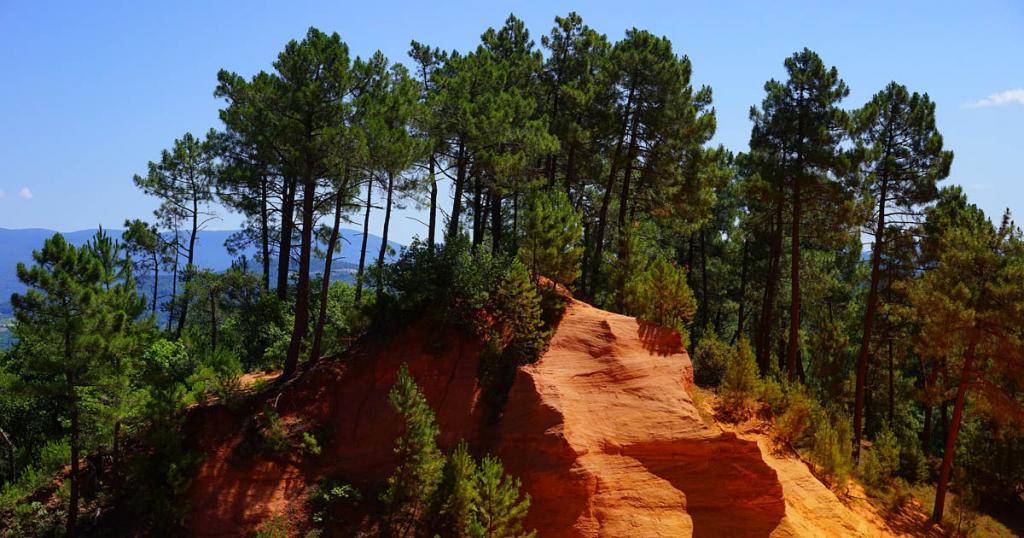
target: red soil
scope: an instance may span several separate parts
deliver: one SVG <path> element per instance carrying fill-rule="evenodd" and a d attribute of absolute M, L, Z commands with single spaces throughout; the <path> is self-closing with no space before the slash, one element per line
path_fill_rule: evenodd
<path fill-rule="evenodd" d="M 324 451 L 318 458 L 294 453 L 276 458 L 259 451 L 241 457 L 253 426 L 221 405 L 198 410 L 193 421 L 198 447 L 207 455 L 188 493 L 190 535 L 211 537 L 243 535 L 275 514 L 301 514 L 306 490 L 324 475 L 341 475 L 363 490 L 373 492 L 396 465 L 392 447 L 399 430 L 398 419 L 386 401 L 398 367 L 405 361 L 434 409 L 442 433 L 439 443 L 445 451 L 464 438 L 477 454 L 499 454 L 508 471 L 520 477 L 533 502 L 526 524 L 541 536 L 754 536 L 815 535 L 821 530 L 801 515 L 799 525 L 790 524 L 777 461 L 767 465 L 757 443 L 705 425 L 692 402 L 692 365 L 675 332 L 571 301 L 546 351 L 537 363 L 519 369 L 501 417 L 489 421 L 477 379 L 480 346 L 454 333 L 419 324 L 384 338 L 370 339 L 346 360 L 319 362 L 271 398 L 291 432 L 315 431 Z M 860 530 L 864 527 L 830 526 L 826 529 Z"/>

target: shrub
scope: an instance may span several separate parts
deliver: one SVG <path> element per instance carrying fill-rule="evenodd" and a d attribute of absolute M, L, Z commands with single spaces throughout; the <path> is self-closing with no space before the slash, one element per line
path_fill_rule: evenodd
<path fill-rule="evenodd" d="M 833 409 L 828 411 L 820 410 L 815 414 L 811 452 L 811 458 L 834 484 L 842 485 L 847 481 L 852 467 L 852 428 L 850 420 L 845 414 L 840 411 Z"/>
<path fill-rule="evenodd" d="M 314 524 L 322 525 L 332 520 L 332 515 L 339 506 L 347 504 L 355 503 L 361 500 L 362 496 L 358 489 L 342 480 L 331 478 L 324 478 L 314 487 L 308 497 L 308 502 L 310 509 L 311 518 Z"/>
<path fill-rule="evenodd" d="M 274 453 L 280 454 L 286 452 L 290 447 L 288 432 L 284 425 L 283 421 L 275 408 L 268 404 L 266 404 L 259 418 L 260 431 L 264 447 Z"/>
<path fill-rule="evenodd" d="M 896 436 L 890 428 L 886 426 L 879 432 L 874 441 L 874 451 L 876 452 L 879 464 L 879 469 L 884 480 L 895 476 L 900 468 L 900 446 Z"/>
<path fill-rule="evenodd" d="M 755 357 L 747 339 L 740 339 L 734 347 L 724 372 L 722 380 L 722 392 L 726 405 L 733 408 L 745 408 L 749 406 L 752 399 L 756 398 L 760 388 L 760 381 Z"/>
<path fill-rule="evenodd" d="M 260 526 L 254 535 L 254 538 L 288 538 L 288 528 L 286 520 L 282 515 L 278 514 L 273 516 L 262 524 Z"/>
<path fill-rule="evenodd" d="M 309 432 L 302 432 L 302 448 L 304 453 L 311 456 L 319 456 L 322 451 L 321 447 L 316 437 Z"/>
<path fill-rule="evenodd" d="M 781 414 L 785 408 L 785 395 L 783 382 L 779 381 L 775 371 L 765 376 L 761 381 L 759 399 L 768 405 L 774 414 Z"/>
<path fill-rule="evenodd" d="M 884 487 L 882 467 L 876 454 L 874 448 L 869 449 L 865 449 L 861 451 L 858 473 L 860 480 L 868 487 L 875 490 L 879 490 Z"/>
<path fill-rule="evenodd" d="M 786 386 L 784 410 L 776 420 L 776 433 L 779 438 L 794 445 L 802 443 L 807 433 L 818 406 L 817 402 L 809 395 L 802 385 L 798 383 Z"/>
<path fill-rule="evenodd" d="M 696 346 L 693 359 L 694 365 L 694 380 L 699 385 L 707 387 L 716 387 L 720 385 L 733 351 L 728 344 L 720 340 L 714 331 L 708 328 Z"/>

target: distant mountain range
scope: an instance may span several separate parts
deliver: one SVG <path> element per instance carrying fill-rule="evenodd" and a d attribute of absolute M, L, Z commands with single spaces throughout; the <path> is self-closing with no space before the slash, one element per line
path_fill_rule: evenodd
<path fill-rule="evenodd" d="M 24 292 L 24 286 L 16 279 L 16 263 L 32 264 L 32 251 L 41 249 L 45 240 L 57 232 L 45 229 L 10 229 L 0 228 L 0 320 L 11 315 L 10 294 Z M 198 267 L 221 271 L 229 268 L 234 258 L 228 252 L 224 245 L 225 241 L 237 231 L 208 230 L 199 232 L 196 245 L 195 262 Z M 362 234 L 359 230 L 341 229 L 340 252 L 336 254 L 331 276 L 349 279 L 358 263 Z M 96 228 L 62 233 L 66 240 L 75 245 L 81 245 L 89 241 L 96 233 Z M 380 249 L 381 237 L 369 233 L 367 240 L 368 263 L 376 259 Z M 255 263 L 256 248 L 244 253 L 251 261 L 249 270 L 258 271 L 260 266 Z M 323 259 L 314 259 L 312 269 L 315 273 L 323 270 Z M 119 239 L 123 229 L 107 229 L 111 237 Z M 389 240 L 388 245 L 397 253 L 402 245 Z M 395 257 L 389 254 L 388 261 L 392 261 Z M 141 279 L 149 278 L 140 274 Z M 276 263 L 271 265 L 276 268 Z"/>

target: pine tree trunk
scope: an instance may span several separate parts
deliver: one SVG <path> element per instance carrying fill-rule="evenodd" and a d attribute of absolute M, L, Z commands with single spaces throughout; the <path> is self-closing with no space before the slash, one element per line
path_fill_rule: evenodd
<path fill-rule="evenodd" d="M 894 367 L 893 344 L 892 340 L 890 337 L 888 340 L 888 418 L 890 426 L 893 424 L 894 416 Z"/>
<path fill-rule="evenodd" d="M 625 229 L 627 212 L 629 207 L 629 196 L 634 164 L 637 156 L 637 134 L 639 119 L 639 115 L 634 112 L 631 124 L 629 148 L 627 155 L 627 160 L 623 177 L 622 185 L 619 203 L 619 207 L 618 224 L 620 229 L 620 233 Z"/>
<path fill-rule="evenodd" d="M 701 254 L 701 268 L 702 298 L 700 307 L 701 311 L 701 319 L 702 325 L 707 325 L 709 318 L 709 310 L 710 304 L 707 271 L 706 231 L 704 227 L 700 228 L 699 235 Z"/>
<path fill-rule="evenodd" d="M 70 390 L 70 431 L 69 440 L 70 446 L 69 505 L 66 526 L 66 537 L 73 538 L 77 535 L 77 521 L 80 492 L 79 474 L 80 468 L 80 421 L 75 379 L 72 374 L 67 374 L 67 380 Z M 65 334 L 65 356 L 70 362 L 70 337 Z"/>
<path fill-rule="evenodd" d="M 436 242 L 436 216 L 438 189 L 435 173 L 435 160 L 433 152 L 429 158 L 429 165 L 428 175 L 430 183 L 430 196 L 428 228 L 428 235 L 427 244 L 432 251 Z"/>
<path fill-rule="evenodd" d="M 870 345 L 875 315 L 877 308 L 881 258 L 884 244 L 886 192 L 887 188 L 886 182 L 883 180 L 880 197 L 878 218 L 872 256 L 872 270 L 860 346 L 857 361 L 854 413 L 854 458 L 859 461 L 860 447 L 863 436 L 863 418 L 864 396 Z"/>
<path fill-rule="evenodd" d="M 385 208 L 385 216 L 383 226 L 381 244 L 378 259 L 378 272 L 376 286 L 377 297 L 383 296 L 383 280 L 382 282 L 383 273 L 379 269 L 383 267 L 387 250 L 391 213 L 393 202 L 394 179 L 393 174 L 389 172 L 387 175 L 387 190 Z"/>
<path fill-rule="evenodd" d="M 615 184 L 620 164 L 621 154 L 626 136 L 626 129 L 629 124 L 630 113 L 636 89 L 631 87 L 627 99 L 618 141 L 612 157 L 609 174 L 598 218 L 598 223 L 595 241 L 595 254 L 592 262 L 593 268 L 590 280 L 590 298 L 596 297 L 597 287 L 599 282 L 607 224 L 607 220 L 611 197 Z"/>
<path fill-rule="evenodd" d="M 154 274 L 153 295 L 151 303 L 152 315 L 155 323 L 157 313 L 159 285 L 159 256 L 157 250 L 152 251 L 152 258 L 154 266 Z M 160 241 L 159 236 L 156 241 Z"/>
<path fill-rule="evenodd" d="M 737 299 L 738 308 L 737 329 L 731 342 L 736 343 L 743 334 L 745 317 L 746 297 L 747 278 L 749 259 L 749 247 L 748 240 L 744 238 L 742 247 L 741 268 L 741 279 L 739 291 Z"/>
<path fill-rule="evenodd" d="M 310 357 L 312 361 L 320 358 L 323 332 L 325 326 L 330 287 L 331 271 L 335 247 L 338 238 L 344 198 L 342 189 L 337 189 L 334 218 L 330 238 L 327 246 L 324 270 L 322 280 L 318 316 L 315 328 L 314 337 Z M 345 185 L 348 186 L 348 177 L 346 176 Z"/>
<path fill-rule="evenodd" d="M 762 303 L 761 317 L 758 329 L 758 339 L 757 352 L 758 364 L 762 374 L 766 374 L 770 370 L 772 330 L 775 324 L 773 319 L 775 307 L 775 302 L 778 291 L 781 261 L 783 236 L 782 232 L 783 220 L 783 209 L 782 200 L 777 200 L 775 222 L 772 228 L 773 232 L 764 296 Z"/>
<path fill-rule="evenodd" d="M 461 210 L 467 170 L 467 163 L 465 145 L 464 141 L 460 136 L 458 144 L 458 149 L 456 167 L 457 167 L 452 209 L 450 216 L 448 236 L 450 240 L 459 234 L 460 226 Z"/>
<path fill-rule="evenodd" d="M 0 437 L 8 448 L 9 481 L 11 484 L 17 482 L 17 470 L 15 457 L 16 455 L 16 447 L 6 432 L 0 427 Z"/>
<path fill-rule="evenodd" d="M 184 300 L 176 329 L 176 338 L 180 338 L 186 321 L 190 301 L 189 296 L 190 292 L 189 285 L 195 271 L 194 262 L 194 256 L 199 224 L 198 221 L 198 199 L 194 196 L 192 200 L 192 217 L 191 230 L 188 247 L 185 271 L 183 283 L 184 285 Z"/>
<path fill-rule="evenodd" d="M 175 237 L 174 246 L 175 254 L 172 272 L 172 287 L 171 302 L 166 325 L 166 329 L 169 333 L 175 316 L 177 297 L 178 269 L 180 252 L 179 243 L 179 231 L 176 226 L 175 231 Z"/>
<path fill-rule="evenodd" d="M 799 338 L 801 298 L 800 283 L 800 228 L 802 216 L 802 204 L 800 184 L 799 178 L 794 178 L 792 226 L 791 230 L 791 292 L 789 338 L 787 348 L 787 368 L 788 378 L 790 382 L 794 381 L 797 373 L 797 365 L 799 346 Z"/>
<path fill-rule="evenodd" d="M 290 265 L 291 246 L 294 222 L 294 210 L 297 186 L 295 180 L 285 180 L 281 217 L 281 224 L 278 254 L 278 268 L 276 294 L 279 300 L 285 300 L 287 295 Z"/>
<path fill-rule="evenodd" d="M 483 199 L 483 177 L 477 176 L 474 183 L 473 214 L 473 224 L 472 243 L 473 247 L 479 246 L 483 241 L 484 230 Z"/>
<path fill-rule="evenodd" d="M 495 188 L 492 192 L 490 203 L 491 215 L 492 254 L 496 256 L 501 252 L 501 244 L 503 232 L 503 224 L 501 208 L 502 198 L 499 192 Z"/>
<path fill-rule="evenodd" d="M 355 305 L 360 304 L 361 299 L 364 275 L 366 253 L 369 230 L 369 225 L 372 202 L 372 190 L 374 181 L 372 176 L 368 179 L 362 238 L 361 242 L 360 255 L 356 277 L 355 296 Z"/>
<path fill-rule="evenodd" d="M 936 523 L 941 523 L 944 509 L 945 500 L 957 436 L 960 428 L 965 398 L 972 374 L 972 368 L 975 357 L 975 345 L 973 341 L 969 346 L 966 354 L 961 378 L 958 387 L 954 407 L 951 426 L 946 437 L 945 445 L 936 492 L 932 521 Z"/>
<path fill-rule="evenodd" d="M 262 286 L 264 293 L 270 290 L 270 258 L 269 235 L 269 212 L 268 205 L 267 178 L 265 174 L 261 176 L 260 191 L 260 234 L 262 265 Z"/>
<path fill-rule="evenodd" d="M 296 287 L 295 322 L 281 379 L 285 380 L 291 377 L 296 370 L 303 340 L 307 334 L 309 321 L 309 275 L 315 202 L 316 180 L 310 176 L 304 182 L 302 221 L 298 278 Z"/>

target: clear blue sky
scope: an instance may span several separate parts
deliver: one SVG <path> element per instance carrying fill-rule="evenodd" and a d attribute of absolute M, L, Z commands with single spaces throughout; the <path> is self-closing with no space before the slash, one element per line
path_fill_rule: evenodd
<path fill-rule="evenodd" d="M 310 25 L 340 33 L 355 55 L 368 55 L 378 48 L 394 60 L 405 61 L 410 38 L 449 49 L 474 47 L 482 30 L 501 24 L 510 11 L 525 20 L 536 40 L 550 29 L 553 17 L 576 9 L 588 24 L 616 40 L 633 25 L 671 38 L 677 52 L 691 56 L 696 83 L 712 85 L 719 128 L 715 140 L 735 150 L 745 149 L 749 135 L 748 108 L 761 100 L 764 80 L 782 76 L 782 59 L 806 45 L 819 53 L 827 63 L 836 65 L 852 91 L 846 107 L 857 107 L 892 79 L 929 94 L 938 103 L 938 123 L 956 157 L 950 181 L 962 184 L 973 201 L 995 218 L 1007 206 L 1024 222 L 1024 2 L 1013 0 L 882 2 L 777 1 L 771 2 L 538 2 L 388 2 L 384 1 L 262 2 L 0 2 L 0 228 L 45 227 L 65 231 L 104 225 L 116 228 L 127 217 L 148 218 L 156 203 L 133 187 L 131 175 L 145 171 L 146 163 L 186 131 L 201 133 L 219 124 L 213 91 L 217 69 L 224 68 L 248 75 L 268 66 L 288 39 L 300 38 Z M 411 210 L 399 217 L 393 238 L 403 242 L 422 231 Z M 228 214 L 214 228 L 237 228 L 240 217 Z"/>

